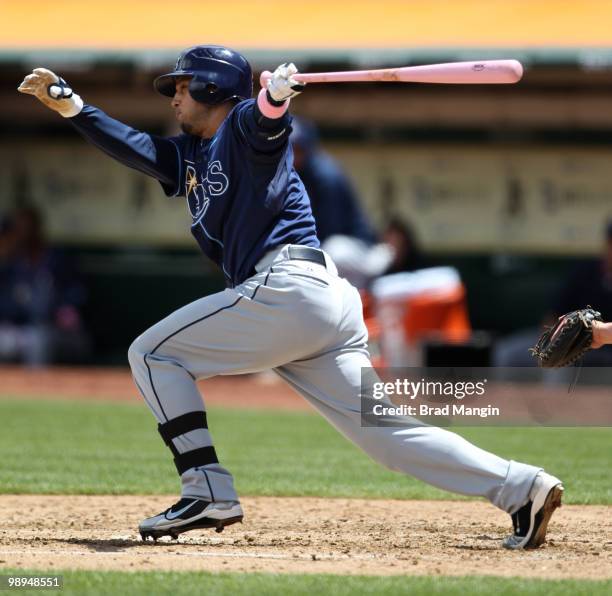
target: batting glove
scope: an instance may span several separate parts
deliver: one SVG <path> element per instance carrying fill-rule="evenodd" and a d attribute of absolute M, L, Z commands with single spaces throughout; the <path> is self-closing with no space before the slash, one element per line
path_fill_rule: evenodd
<path fill-rule="evenodd" d="M 306 85 L 292 78 L 298 71 L 296 67 L 293 63 L 284 63 L 277 68 L 272 74 L 267 84 L 267 93 L 272 100 L 277 103 L 282 103 L 288 99 L 296 96 L 303 91 Z"/>
<path fill-rule="evenodd" d="M 27 75 L 17 90 L 22 93 L 33 95 L 46 106 L 67 118 L 75 116 L 83 109 L 83 102 L 80 96 L 74 93 L 64 80 L 51 71 L 45 68 L 35 68 L 31 74 Z"/>

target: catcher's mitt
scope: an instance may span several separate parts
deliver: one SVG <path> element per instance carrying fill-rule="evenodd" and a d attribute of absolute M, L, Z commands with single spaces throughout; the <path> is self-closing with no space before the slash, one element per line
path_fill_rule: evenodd
<path fill-rule="evenodd" d="M 574 363 L 590 349 L 592 344 L 592 329 L 591 325 L 593 321 L 602 321 L 601 314 L 590 307 L 571 312 L 560 317 L 555 325 L 545 330 L 539 339 L 537 345 L 529 350 L 532 355 L 537 358 L 541 367 L 551 368 L 568 366 Z"/>

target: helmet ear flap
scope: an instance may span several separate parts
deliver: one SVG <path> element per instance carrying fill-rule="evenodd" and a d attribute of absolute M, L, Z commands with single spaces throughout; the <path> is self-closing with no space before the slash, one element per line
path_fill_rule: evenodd
<path fill-rule="evenodd" d="M 207 83 L 204 89 L 204 92 L 207 93 L 212 96 L 213 95 L 217 93 L 218 93 L 219 89 L 218 85 L 214 83 L 210 82 L 208 83 Z"/>
<path fill-rule="evenodd" d="M 190 82 L 189 87 L 189 91 L 192 98 L 199 102 L 213 105 L 220 102 L 221 98 L 220 87 L 214 82 L 209 80 L 205 80 L 200 76 L 196 75 Z"/>

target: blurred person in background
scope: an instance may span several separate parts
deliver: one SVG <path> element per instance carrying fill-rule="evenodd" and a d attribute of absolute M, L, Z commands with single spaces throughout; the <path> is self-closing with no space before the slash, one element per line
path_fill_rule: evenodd
<path fill-rule="evenodd" d="M 573 269 L 564 283 L 553 307 L 553 313 L 555 318 L 571 311 L 583 308 L 588 304 L 600 312 L 605 320 L 612 320 L 612 219 L 606 225 L 602 250 L 601 254 L 595 258 L 580 260 Z"/>
<path fill-rule="evenodd" d="M 331 236 L 324 245 L 325 250 L 332 255 L 342 275 L 361 290 L 367 290 L 376 279 L 382 276 L 403 272 L 410 272 L 429 267 L 428 263 L 421 250 L 411 223 L 394 216 L 387 224 L 381 236 L 380 242 L 373 244 L 367 244 L 361 240 L 340 236 Z"/>
<path fill-rule="evenodd" d="M 314 124 L 306 119 L 294 117 L 293 130 L 290 136 L 294 155 L 294 166 L 303 182 L 309 197 L 318 235 L 323 249 L 332 257 L 338 268 L 339 274 L 356 287 L 362 289 L 383 270 L 389 259 L 388 250 L 375 245 L 377 238 L 363 210 L 359 200 L 348 178 L 336 160 L 320 148 L 317 130 Z"/>
<path fill-rule="evenodd" d="M 605 229 L 603 250 L 600 255 L 594 258 L 582 259 L 575 265 L 565 280 L 561 283 L 551 310 L 544 318 L 543 326 L 553 325 L 559 317 L 569 312 L 591 306 L 602 314 L 604 321 L 612 321 L 612 220 L 609 220 Z M 536 344 L 541 332 L 541 328 L 531 328 L 519 331 L 499 341 L 495 347 L 494 364 L 501 367 L 522 367 L 535 366 L 538 362 L 529 354 L 528 349 Z M 582 363 L 586 366 L 612 366 L 612 345 L 603 345 L 610 342 L 604 340 L 598 346 L 600 350 L 587 352 Z M 608 327 L 601 327 L 596 333 L 606 335 Z"/>
<path fill-rule="evenodd" d="M 11 251 L 12 239 L 12 235 L 10 231 L 9 218 L 0 214 L 0 275 L 2 274 L 8 257 Z"/>
<path fill-rule="evenodd" d="M 317 131 L 313 123 L 301 118 L 293 117 L 293 130 L 290 136 L 294 154 L 294 165 L 307 191 L 315 220 L 319 239 L 323 243 L 329 238 L 336 235 L 347 236 L 361 241 L 368 245 L 376 242 L 376 236 L 362 209 L 360 202 L 349 180 L 335 159 L 320 148 Z"/>
<path fill-rule="evenodd" d="M 366 288 L 374 278 L 384 274 L 415 270 L 425 266 L 412 227 L 399 218 L 391 218 L 384 232 L 382 242 L 377 242 L 377 237 L 348 178 L 334 158 L 320 148 L 316 126 L 306 119 L 294 117 L 293 128 L 290 138 L 294 154 L 294 165 L 308 193 L 322 248 L 331 255 L 342 275 L 358 288 Z"/>
<path fill-rule="evenodd" d="M 397 217 L 393 217 L 388 223 L 382 235 L 382 241 L 391 248 L 392 255 L 392 259 L 383 274 L 391 274 L 401 272 L 412 272 L 429 266 L 420 248 L 418 240 L 412 225 L 408 222 Z"/>
<path fill-rule="evenodd" d="M 554 320 L 568 312 L 584 308 L 589 305 L 600 312 L 604 321 L 612 321 L 612 219 L 606 224 L 602 254 L 596 258 L 581 260 L 574 268 L 563 285 L 553 309 Z M 596 323 L 594 331 L 594 338 L 596 347 L 602 347 L 598 350 L 587 352 L 583 363 L 588 366 L 612 366 L 612 345 L 604 345 L 609 343 L 609 324 Z"/>
<path fill-rule="evenodd" d="M 0 215 L 0 361 L 2 361 L 2 314 L 8 310 L 9 293 L 7 289 L 9 284 L 9 264 L 11 255 L 13 251 L 13 236 L 8 215 Z"/>
<path fill-rule="evenodd" d="M 34 207 L 24 206 L 16 209 L 6 218 L 0 232 L 0 362 L 22 363 L 32 366 L 40 366 L 58 362 L 73 362 L 82 360 L 89 353 L 89 340 L 82 324 L 80 310 L 85 300 L 85 290 L 77 280 L 69 261 L 57 250 L 50 247 L 47 242 L 40 213 Z"/>

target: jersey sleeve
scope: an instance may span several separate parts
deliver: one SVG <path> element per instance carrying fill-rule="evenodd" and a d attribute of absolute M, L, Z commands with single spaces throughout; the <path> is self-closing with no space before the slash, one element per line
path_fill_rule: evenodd
<path fill-rule="evenodd" d="M 277 162 L 283 154 L 287 146 L 289 136 L 291 132 L 291 116 L 287 111 L 278 119 L 267 118 L 261 113 L 254 99 L 239 104 L 231 114 L 231 125 L 235 135 L 246 148 L 246 153 L 250 160 L 263 163 Z"/>
<path fill-rule="evenodd" d="M 165 138 L 139 131 L 121 122 L 110 117 L 101 110 L 87 104 L 80 113 L 69 120 L 78 132 L 93 145 L 121 163 L 157 179 L 168 196 L 177 196 L 182 186 L 181 137 Z"/>

